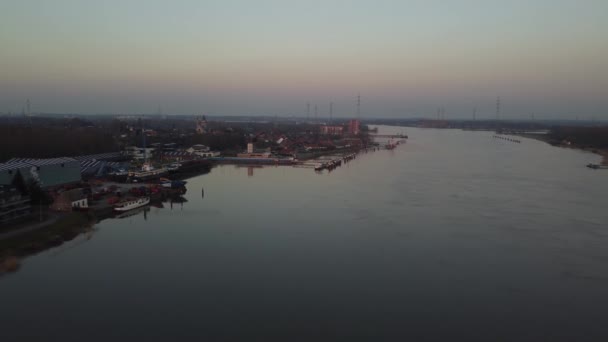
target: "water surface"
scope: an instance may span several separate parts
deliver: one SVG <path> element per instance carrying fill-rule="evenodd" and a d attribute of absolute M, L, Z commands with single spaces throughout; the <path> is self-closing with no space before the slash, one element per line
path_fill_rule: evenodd
<path fill-rule="evenodd" d="M 174 203 L 126 218 L 101 221 L 92 236 L 85 236 L 25 260 L 19 272 L 0 279 L 0 330 L 4 341 L 21 341 L 29 337 L 45 340 L 143 340 L 284 341 L 407 341 L 599 341 L 608 340 L 608 194 L 608 171 L 591 171 L 583 165 L 600 160 L 596 155 L 570 149 L 556 148 L 528 138 L 518 144 L 492 138 L 493 132 L 408 129 L 409 141 L 395 150 L 361 154 L 357 159 L 330 173 L 317 174 L 311 169 L 284 167 L 252 168 L 228 166 L 215 167 L 210 174 L 190 179 L 185 203 Z M 401 128 L 381 127 L 381 132 L 402 132 Z"/>

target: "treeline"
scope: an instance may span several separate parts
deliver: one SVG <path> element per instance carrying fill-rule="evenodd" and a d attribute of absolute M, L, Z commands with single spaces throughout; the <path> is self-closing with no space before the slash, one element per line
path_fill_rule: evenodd
<path fill-rule="evenodd" d="M 240 151 L 246 147 L 247 139 L 244 132 L 240 130 L 232 130 L 214 134 L 208 133 L 200 135 L 196 134 L 181 134 L 178 132 L 161 132 L 158 136 L 146 137 L 146 144 L 149 146 L 155 143 L 167 144 L 168 143 L 174 143 L 181 148 L 188 148 L 197 144 L 201 144 L 210 147 L 211 150 L 220 151 Z M 143 146 L 143 140 L 140 132 L 137 132 L 128 139 L 127 145 Z"/>
<path fill-rule="evenodd" d="M 556 127 L 552 128 L 549 134 L 552 141 L 559 143 L 564 141 L 568 141 L 578 146 L 592 148 L 608 148 L 608 127 Z"/>
<path fill-rule="evenodd" d="M 0 125 L 0 162 L 13 158 L 48 158 L 110 152 L 119 150 L 112 135 L 97 128 L 93 127 L 72 126 L 68 127 L 54 126 L 34 126 L 14 125 L 11 124 L 7 125 Z"/>
<path fill-rule="evenodd" d="M 228 133 L 230 134 L 213 135 L 209 134 L 199 135 L 194 135 L 187 137 L 184 145 L 189 147 L 196 144 L 200 144 L 208 146 L 211 150 L 220 151 L 232 150 L 239 151 L 245 148 L 247 143 L 247 139 L 245 137 L 242 133 Z"/>

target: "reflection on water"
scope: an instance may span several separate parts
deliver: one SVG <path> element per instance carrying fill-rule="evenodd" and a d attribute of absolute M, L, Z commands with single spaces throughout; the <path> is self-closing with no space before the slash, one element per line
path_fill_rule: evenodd
<path fill-rule="evenodd" d="M 142 207 L 133 209 L 125 212 L 120 213 L 115 215 L 114 218 L 118 219 L 122 219 L 138 215 L 143 214 L 144 221 L 145 220 L 147 220 L 147 213 L 150 211 L 151 205 L 147 205 Z M 157 207 L 158 209 L 158 206 L 154 206 Z"/>
<path fill-rule="evenodd" d="M 170 210 L 176 209 L 183 210 L 183 204 L 189 201 L 184 197 L 180 195 L 174 195 L 166 198 L 162 201 L 154 201 L 148 205 L 121 213 L 114 213 L 108 217 L 96 217 L 93 213 L 89 213 L 86 217 L 74 212 L 73 216 L 79 215 L 80 219 L 78 221 L 84 220 L 89 222 L 70 222 L 69 217 L 63 221 L 68 221 L 67 223 L 62 223 L 53 228 L 49 231 L 45 230 L 35 231 L 29 234 L 24 234 L 13 239 L 14 243 L 10 246 L 6 243 L 0 246 L 0 275 L 10 272 L 15 272 L 22 268 L 19 259 L 29 257 L 50 249 L 58 249 L 73 248 L 91 239 L 94 233 L 100 229 L 97 224 L 100 220 L 107 219 L 117 219 L 119 220 L 140 217 L 146 222 L 152 208 Z M 67 244 L 78 238 L 79 243 Z M 54 251 L 50 253 L 55 256 L 59 251 Z M 164 207 L 166 202 L 169 207 Z"/>
<path fill-rule="evenodd" d="M 608 233 L 607 229 L 608 173 L 589 171 L 583 166 L 600 158 L 592 154 L 557 148 L 525 138 L 519 145 L 493 138 L 490 132 L 408 129 L 409 141 L 392 151 L 383 150 L 364 154 L 329 173 L 316 174 L 313 169 L 289 167 L 257 167 L 252 178 L 242 167 L 218 166 L 210 174 L 189 179 L 186 201 L 165 201 L 162 208 L 153 208 L 125 219 L 109 219 L 96 224 L 94 238 L 56 253 L 54 248 L 24 260 L 21 270 L 0 280 L 2 335 L 12 341 L 30 338 L 68 340 L 110 340 L 126 336 L 138 340 L 307 340 L 378 340 L 557 341 L 608 340 L 608 328 L 603 324 L 608 313 Z M 400 128 L 380 127 L 385 134 L 400 133 Z"/>
<path fill-rule="evenodd" d="M 46 228 L 15 236 L 1 241 L 0 250 L 0 276 L 17 271 L 21 269 L 21 259 L 33 256 L 47 250 L 54 249 L 55 253 L 60 249 L 66 245 L 73 244 L 74 241 L 89 241 L 97 230 L 95 224 L 97 221 L 91 216 L 85 216 L 81 214 L 75 214 L 73 215 L 68 215 Z"/>

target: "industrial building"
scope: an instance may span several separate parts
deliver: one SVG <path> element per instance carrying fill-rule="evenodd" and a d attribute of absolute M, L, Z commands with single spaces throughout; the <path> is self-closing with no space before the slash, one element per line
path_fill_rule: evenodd
<path fill-rule="evenodd" d="M 127 155 L 120 152 L 112 152 L 108 153 L 78 156 L 73 158 L 80 162 L 82 178 L 86 179 L 95 176 L 102 176 L 119 170 L 128 168 L 128 163 L 125 162 L 131 158 Z"/>
<path fill-rule="evenodd" d="M 39 183 L 42 188 L 48 188 L 77 183 L 81 181 L 81 168 L 80 163 L 75 159 L 69 158 L 33 159 L 25 158 L 14 158 L 0 165 L 0 185 L 6 185 L 11 184 L 15 175 L 20 172 L 26 183 L 30 182 L 32 179 Z"/>

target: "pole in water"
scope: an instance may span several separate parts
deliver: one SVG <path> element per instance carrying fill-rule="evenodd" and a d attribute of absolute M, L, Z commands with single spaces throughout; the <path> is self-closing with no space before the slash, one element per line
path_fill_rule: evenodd
<path fill-rule="evenodd" d="M 204 188 L 202 188 L 202 193 L 201 191 L 202 195 L 202 198 L 204 198 Z"/>

